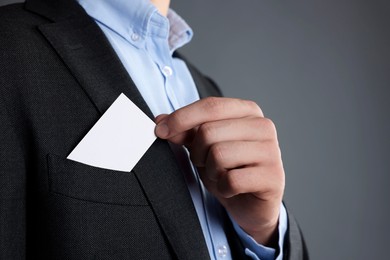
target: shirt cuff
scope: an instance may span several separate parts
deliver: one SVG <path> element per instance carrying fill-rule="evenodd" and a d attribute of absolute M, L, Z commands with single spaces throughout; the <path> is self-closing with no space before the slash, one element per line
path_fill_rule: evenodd
<path fill-rule="evenodd" d="M 241 240 L 245 248 L 245 254 L 255 260 L 272 260 L 270 259 L 283 260 L 283 253 L 284 239 L 287 229 L 287 213 L 285 208 L 283 204 L 281 204 L 280 209 L 278 231 L 279 239 L 278 237 L 279 254 L 275 257 L 276 250 L 273 248 L 267 247 L 258 243 L 248 234 L 229 216 L 232 222 L 234 228 L 237 234 Z"/>

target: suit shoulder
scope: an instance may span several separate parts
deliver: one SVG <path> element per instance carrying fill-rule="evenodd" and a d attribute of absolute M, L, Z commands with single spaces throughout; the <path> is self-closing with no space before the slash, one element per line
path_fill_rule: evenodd
<path fill-rule="evenodd" d="M 10 32 L 14 33 L 19 31 L 20 32 L 27 29 L 30 29 L 43 22 L 43 18 L 29 11 L 24 8 L 24 3 L 16 3 L 18 4 L 13 4 L 2 6 L 0 8 L 0 34 L 3 35 Z"/>
<path fill-rule="evenodd" d="M 24 6 L 21 2 L 16 4 L 11 4 L 3 6 L 0 6 L 0 21 L 1 21 L 0 25 L 3 26 L 13 22 L 19 22 L 17 21 L 28 13 L 24 10 Z"/>
<path fill-rule="evenodd" d="M 14 56 L 21 56 L 22 54 L 29 55 L 30 50 L 34 47 L 34 44 L 40 36 L 37 26 L 47 21 L 43 17 L 26 10 L 23 3 L 19 3 L 17 4 L 13 4 L 0 7 L 0 58 L 1 56 L 0 65 L 2 61 L 9 64 L 10 58 L 14 58 Z"/>
<path fill-rule="evenodd" d="M 49 49 L 46 41 L 38 29 L 39 25 L 47 23 L 46 19 L 25 9 L 24 4 L 20 3 L 0 7 L 0 94 L 8 97 L 10 93 L 17 93 L 17 89 L 23 89 L 28 87 L 32 78 L 37 75 L 39 69 L 47 67 L 47 61 L 43 52 Z M 23 93 L 29 93 L 26 91 L 19 91 Z"/>

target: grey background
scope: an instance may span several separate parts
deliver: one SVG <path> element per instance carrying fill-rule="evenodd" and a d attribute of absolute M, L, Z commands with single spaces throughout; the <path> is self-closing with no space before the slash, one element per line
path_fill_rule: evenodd
<path fill-rule="evenodd" d="M 390 124 L 388 118 L 390 107 L 388 87 L 390 83 L 390 5 L 388 0 L 334 0 L 260 1 L 251 0 L 231 1 L 215 0 L 173 1 L 172 7 L 185 18 L 195 31 L 195 36 L 191 45 L 181 51 L 207 74 L 212 76 L 220 85 L 226 96 L 237 97 L 255 100 L 276 124 L 282 149 L 287 179 L 285 200 L 299 221 L 304 232 L 312 259 L 385 259 L 388 254 L 389 235 L 390 192 L 387 187 L 390 183 L 389 170 Z M 12 2 L 0 0 L 0 4 Z"/>

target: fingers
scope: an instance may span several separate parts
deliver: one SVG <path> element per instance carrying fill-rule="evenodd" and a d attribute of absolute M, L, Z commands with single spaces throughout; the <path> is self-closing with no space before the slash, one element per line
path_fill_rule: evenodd
<path fill-rule="evenodd" d="M 232 119 L 216 121 L 217 122 L 209 122 L 201 125 L 197 131 L 192 143 L 190 144 L 191 154 L 191 158 L 194 164 L 199 167 L 203 167 L 209 150 L 212 144 L 228 141 L 269 141 L 273 140 L 277 141 L 276 133 L 276 129 L 271 120 L 259 117 L 251 117 L 253 118 Z"/>
<path fill-rule="evenodd" d="M 228 172 L 221 177 L 217 183 L 217 188 L 219 195 L 225 198 L 230 198 L 242 194 L 251 193 L 259 198 L 266 200 L 270 199 L 276 195 L 282 194 L 284 189 L 284 174 L 277 174 L 280 172 L 279 169 L 272 170 L 268 167 L 247 167 L 249 168 L 235 169 Z"/>
<path fill-rule="evenodd" d="M 162 120 L 168 116 L 168 114 L 162 114 L 158 115 L 155 119 L 155 123 L 157 124 L 162 121 Z"/>
<path fill-rule="evenodd" d="M 222 98 L 206 98 L 182 108 L 169 115 L 161 115 L 156 118 L 156 127 L 155 132 L 157 136 L 175 143 L 186 145 L 190 152 L 191 159 L 198 171 L 204 185 L 218 199 L 239 225 L 260 242 L 266 242 L 275 230 L 285 183 L 283 165 L 277 138 L 276 128 L 271 120 L 265 118 L 261 110 L 254 102 L 236 99 Z M 272 230 L 267 227 L 272 223 Z M 267 229 L 263 229 L 266 223 Z"/>
<path fill-rule="evenodd" d="M 194 127 L 194 128 L 188 130 L 170 138 L 169 141 L 178 144 L 189 146 L 192 142 L 197 131 L 198 127 Z M 163 121 L 163 120 L 167 120 L 165 119 L 170 116 L 167 114 L 161 114 L 156 117 L 155 121 L 157 125 L 155 130 L 156 136 L 158 131 L 159 134 L 163 134 L 168 131 L 169 131 L 166 126 L 168 125 L 159 123 Z"/>
<path fill-rule="evenodd" d="M 251 101 L 229 98 L 221 98 L 211 97 L 200 100 L 180 109 L 161 119 L 158 123 L 155 131 L 157 136 L 161 138 L 168 139 L 184 133 L 189 130 L 207 122 L 236 118 L 253 117 L 263 117 L 263 114 L 261 110 L 255 102 Z M 176 141 L 186 138 L 176 138 Z"/>
<path fill-rule="evenodd" d="M 210 147 L 205 163 L 205 170 L 208 178 L 214 181 L 216 181 L 229 170 L 237 168 L 242 168 L 250 166 L 262 166 L 267 167 L 281 162 L 281 155 L 278 145 L 271 141 L 265 142 L 252 142 L 230 141 L 215 144 Z M 192 159 L 193 161 L 197 159 Z"/>
<path fill-rule="evenodd" d="M 259 198 L 264 199 L 282 194 L 284 189 L 284 173 L 280 150 L 278 144 L 273 140 L 260 142 L 258 141 L 234 141 L 220 142 L 212 145 L 208 153 L 204 167 L 199 167 L 202 169 L 201 174 L 202 181 L 210 191 L 219 196 L 225 198 L 229 198 L 240 194 L 251 193 Z"/>
<path fill-rule="evenodd" d="M 236 99 L 218 98 L 208 98 L 196 102 L 176 111 L 169 115 L 161 115 L 156 118 L 156 135 L 175 143 L 186 145 L 189 149 L 192 162 L 197 166 L 204 184 L 211 192 L 223 198 L 230 198 L 239 194 L 250 193 L 260 199 L 267 198 L 267 194 L 279 195 L 283 193 L 284 185 L 284 173 L 275 125 L 270 119 L 264 118 L 262 111 L 254 102 Z"/>

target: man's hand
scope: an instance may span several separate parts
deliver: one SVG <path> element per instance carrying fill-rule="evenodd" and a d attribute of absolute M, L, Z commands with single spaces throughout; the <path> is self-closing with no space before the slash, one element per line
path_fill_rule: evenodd
<path fill-rule="evenodd" d="M 217 98 L 212 97 L 200 100 L 176 111 L 169 115 L 161 115 L 156 118 L 157 127 L 155 131 L 157 136 L 175 143 L 184 145 L 189 149 L 192 162 L 198 169 L 201 178 L 205 186 L 221 203 L 241 228 L 249 234 L 259 243 L 265 245 L 270 245 L 276 236 L 279 216 L 279 210 L 284 190 L 285 179 L 283 166 L 275 127 L 272 121 L 266 118 L 257 104 L 251 101 L 227 98 Z"/>

